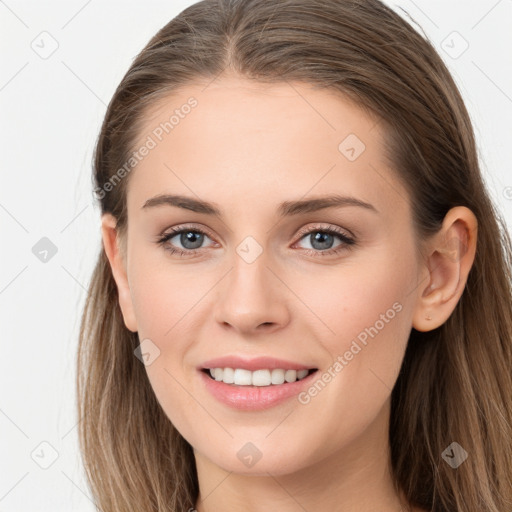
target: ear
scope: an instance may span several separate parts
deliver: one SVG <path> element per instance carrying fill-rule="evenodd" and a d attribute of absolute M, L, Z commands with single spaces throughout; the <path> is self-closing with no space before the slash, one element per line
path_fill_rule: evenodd
<path fill-rule="evenodd" d="M 425 276 L 418 290 L 418 298 L 413 317 L 413 326 L 416 330 L 424 332 L 432 330 L 443 324 L 450 316 L 454 310 L 464 290 L 469 272 L 473 264 L 476 252 L 477 230 L 478 225 L 476 217 L 470 209 L 462 206 L 458 206 L 451 209 L 446 215 L 440 231 L 434 235 L 427 245 L 426 261 L 422 271 Z"/>
<path fill-rule="evenodd" d="M 114 279 L 117 285 L 119 299 L 119 303 L 122 313 L 125 325 L 131 332 L 137 332 L 137 327 L 127 274 L 126 267 L 126 257 L 122 250 L 120 238 L 116 229 L 116 219 L 110 214 L 103 214 L 101 221 L 101 230 L 104 249 L 109 261 Z"/>

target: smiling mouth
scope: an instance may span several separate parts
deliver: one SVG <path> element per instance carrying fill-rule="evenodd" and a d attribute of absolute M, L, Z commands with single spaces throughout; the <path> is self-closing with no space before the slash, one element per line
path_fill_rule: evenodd
<path fill-rule="evenodd" d="M 213 380 L 236 386 L 266 387 L 286 384 L 302 380 L 318 370 L 316 368 L 310 369 L 293 370 L 277 369 L 261 369 L 253 371 L 239 368 L 203 368 L 201 371 L 206 374 Z"/>

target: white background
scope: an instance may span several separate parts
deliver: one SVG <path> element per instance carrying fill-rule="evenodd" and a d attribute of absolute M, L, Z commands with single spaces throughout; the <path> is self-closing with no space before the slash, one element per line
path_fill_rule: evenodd
<path fill-rule="evenodd" d="M 155 1 L 151 2 L 82 0 L 48 2 L 0 0 L 0 31 L 3 40 L 0 78 L 1 131 L 0 244 L 1 385 L 0 406 L 0 512 L 94 510 L 84 478 L 77 446 L 75 403 L 75 362 L 79 322 L 86 289 L 100 245 L 100 215 L 93 201 L 91 179 L 92 152 L 106 106 L 128 66 L 152 35 L 193 1 Z M 445 1 L 401 0 L 387 3 L 407 18 L 398 6 L 404 8 L 421 26 L 451 70 L 462 93 L 474 122 L 484 177 L 497 206 L 504 215 L 510 230 L 512 219 L 512 151 L 512 30 L 512 0 Z M 50 238 L 58 252 L 45 264 L 32 253 L 32 248 L 42 237 Z M 462 40 L 452 35 L 455 30 L 469 43 L 469 48 L 456 60 L 442 49 L 448 43 L 460 51 Z M 49 49 L 58 43 L 55 53 L 42 59 L 31 46 Z M 59 456 L 46 470 L 39 466 L 51 463 L 54 449 Z"/>

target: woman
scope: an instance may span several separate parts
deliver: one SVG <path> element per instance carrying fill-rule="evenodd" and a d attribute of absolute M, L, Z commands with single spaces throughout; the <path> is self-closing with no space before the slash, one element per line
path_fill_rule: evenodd
<path fill-rule="evenodd" d="M 94 167 L 95 193 L 101 205 L 103 246 L 92 279 L 82 320 L 78 361 L 78 387 L 81 450 L 94 497 L 102 511 L 289 510 L 506 512 L 512 508 L 511 242 L 482 182 L 470 119 L 453 79 L 433 47 L 394 12 L 377 0 L 204 0 L 186 9 L 158 32 L 133 62 L 109 104 L 96 149 Z"/>

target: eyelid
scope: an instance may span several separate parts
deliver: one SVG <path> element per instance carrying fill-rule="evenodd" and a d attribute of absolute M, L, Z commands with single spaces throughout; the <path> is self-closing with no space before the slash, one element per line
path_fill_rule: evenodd
<path fill-rule="evenodd" d="M 310 224 L 300 229 L 296 236 L 299 239 L 308 234 L 315 229 L 319 231 L 326 230 L 331 230 L 348 237 L 355 239 L 355 235 L 349 230 L 345 228 L 339 228 L 338 226 L 328 223 L 313 223 L 313 225 Z M 202 232 L 212 239 L 216 238 L 209 229 L 202 225 L 191 223 L 189 224 L 182 224 L 165 230 L 158 236 L 160 238 L 166 235 L 166 231 L 169 230 L 168 234 L 175 234 L 188 229 L 192 231 L 197 231 Z"/>
<path fill-rule="evenodd" d="M 184 224 L 175 226 L 168 228 L 158 235 L 157 235 L 155 243 L 171 253 L 171 254 L 176 253 L 182 256 L 192 256 L 206 249 L 207 248 L 203 248 L 188 250 L 170 246 L 170 239 L 171 239 L 183 232 L 190 231 L 201 233 L 211 239 L 216 244 L 215 238 L 207 228 L 203 226 L 198 227 L 196 224 Z"/>
<path fill-rule="evenodd" d="M 343 241 L 340 245 L 345 247 L 328 249 L 323 251 L 312 249 L 301 249 L 307 254 L 318 256 L 333 256 L 345 249 L 347 249 L 357 244 L 356 238 L 349 230 L 330 224 L 315 223 L 306 226 L 300 229 L 296 236 L 297 238 L 292 247 L 302 240 L 302 238 L 315 232 L 327 232 L 338 236 Z M 211 234 L 210 230 L 202 225 L 192 223 L 175 226 L 170 228 L 159 235 L 156 243 L 163 246 L 164 248 L 172 253 L 178 253 L 181 255 L 193 256 L 204 251 L 207 247 L 202 248 L 185 250 L 180 248 L 169 247 L 165 247 L 170 239 L 185 231 L 194 231 L 205 235 L 211 239 L 216 245 L 215 237 Z"/>
<path fill-rule="evenodd" d="M 195 231 L 206 235 L 214 241 L 215 237 L 210 230 L 202 225 L 194 224 L 180 224 L 180 225 L 168 228 L 163 232 L 159 235 L 159 239 L 168 235 L 172 235 L 174 236 L 184 231 Z"/>
<path fill-rule="evenodd" d="M 347 238 L 356 239 L 355 235 L 349 230 L 345 228 L 341 228 L 335 225 L 327 223 L 326 224 L 318 223 L 313 223 L 313 225 L 306 226 L 300 230 L 296 236 L 300 239 L 305 235 L 309 234 L 313 231 L 332 231 Z"/>

